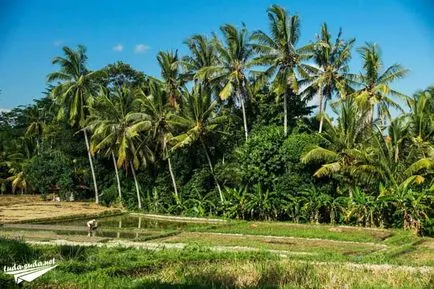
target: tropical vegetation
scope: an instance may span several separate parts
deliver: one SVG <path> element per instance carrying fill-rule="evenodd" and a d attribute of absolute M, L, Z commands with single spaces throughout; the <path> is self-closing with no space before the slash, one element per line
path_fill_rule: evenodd
<path fill-rule="evenodd" d="M 82 44 L 76 48 L 65 47 L 53 61 L 53 72 L 48 75 L 45 93 L 31 104 L 0 113 L 0 193 L 59 194 L 62 199 L 90 199 L 106 205 L 120 205 L 132 210 L 202 216 L 211 215 L 242 219 L 283 220 L 298 222 L 353 224 L 370 227 L 402 227 L 429 234 L 432 230 L 434 179 L 434 87 L 423 88 L 412 95 L 405 95 L 396 88 L 396 83 L 410 72 L 398 64 L 384 63 L 379 45 L 367 42 L 358 47 L 354 38 L 344 38 L 341 29 L 334 37 L 325 23 L 319 29 L 319 34 L 307 43 L 301 43 L 302 24 L 299 17 L 274 4 L 268 9 L 269 29 L 250 32 L 246 26 L 222 25 L 219 32 L 208 35 L 194 35 L 184 42 L 189 52 L 180 56 L 177 51 L 162 51 L 156 55 L 162 77 L 153 77 L 120 61 L 92 71 L 88 66 L 86 50 Z M 349 67 L 351 58 L 359 58 L 363 64 L 358 71 Z"/>

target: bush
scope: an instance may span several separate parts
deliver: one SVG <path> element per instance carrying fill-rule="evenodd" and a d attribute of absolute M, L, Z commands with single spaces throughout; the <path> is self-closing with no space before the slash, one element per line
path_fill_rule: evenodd
<path fill-rule="evenodd" d="M 30 185 L 37 191 L 43 194 L 50 192 L 53 188 L 58 187 L 61 197 L 68 198 L 73 189 L 73 165 L 70 159 L 60 151 L 54 150 L 45 150 L 40 154 L 33 157 L 26 171 Z"/>
<path fill-rule="evenodd" d="M 0 288 L 19 288 L 18 285 L 15 284 L 14 277 L 11 275 L 6 274 L 1 271 L 0 272 Z"/>
<path fill-rule="evenodd" d="M 210 171 L 208 167 L 202 167 L 196 171 L 188 182 L 182 187 L 181 192 L 181 196 L 184 198 L 188 198 L 200 196 L 206 196 L 207 192 L 211 191 L 216 187 L 215 182 Z"/>
<path fill-rule="evenodd" d="M 277 126 L 263 126 L 254 131 L 249 137 L 247 141 L 237 150 L 238 162 L 242 169 L 244 182 L 250 186 L 257 184 L 261 184 L 266 189 L 271 189 L 278 176 L 282 174 L 284 170 L 284 165 L 282 157 L 279 150 L 284 140 L 284 137 L 282 128 Z"/>
<path fill-rule="evenodd" d="M 285 163 L 299 163 L 302 155 L 310 150 L 320 144 L 321 139 L 319 135 L 315 134 L 301 133 L 295 133 L 290 135 L 283 143 L 280 149 L 280 153 L 283 155 Z"/>
<path fill-rule="evenodd" d="M 274 189 L 278 192 L 283 193 L 289 193 L 294 196 L 302 192 L 312 185 L 316 180 L 313 176 L 315 170 L 311 166 L 303 164 L 300 161 L 302 155 L 320 143 L 320 136 L 304 133 L 295 133 L 288 136 L 288 137 L 283 143 L 279 151 L 284 163 L 285 169 L 285 173 L 277 178 Z"/>
<path fill-rule="evenodd" d="M 113 185 L 107 188 L 103 189 L 100 198 L 100 202 L 102 205 L 109 206 L 115 204 L 119 202 L 119 194 L 117 188 L 117 184 L 113 184 Z"/>

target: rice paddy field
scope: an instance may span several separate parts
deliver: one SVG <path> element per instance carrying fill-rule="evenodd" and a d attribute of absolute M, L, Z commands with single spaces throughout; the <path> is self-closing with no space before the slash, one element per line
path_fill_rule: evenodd
<path fill-rule="evenodd" d="M 139 214 L 124 214 L 97 218 L 98 226 L 94 236 L 87 236 L 86 219 L 42 220 L 29 223 L 4 223 L 0 229 L 0 266 L 29 261 L 56 258 L 58 267 L 32 282 L 23 284 L 27 288 L 330 288 L 434 288 L 434 239 L 414 236 L 410 231 L 340 226 L 310 225 L 274 222 L 229 221 L 221 219 L 201 219 Z M 2 274 L 0 287 L 14 287 L 13 277 Z"/>

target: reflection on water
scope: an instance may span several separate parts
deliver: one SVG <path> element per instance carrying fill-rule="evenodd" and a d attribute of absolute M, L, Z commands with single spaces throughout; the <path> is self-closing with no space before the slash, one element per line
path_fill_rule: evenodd
<path fill-rule="evenodd" d="M 92 236 L 102 237 L 124 239 L 144 239 L 151 236 L 156 235 L 151 232 L 136 232 L 114 231 L 105 231 L 101 228 L 98 228 L 93 234 Z M 87 232 L 83 231 L 69 231 L 57 230 L 53 232 L 60 235 L 78 235 L 83 236 L 87 235 Z"/>
<path fill-rule="evenodd" d="M 210 223 L 191 223 L 179 221 L 172 221 L 151 219 L 140 215 L 131 215 L 125 214 L 116 216 L 97 218 L 98 228 L 93 232 L 93 236 L 110 238 L 125 239 L 143 241 L 171 235 L 181 231 L 187 227 L 210 226 Z M 88 233 L 87 223 L 88 219 L 75 220 L 52 222 L 41 224 L 7 224 L 2 227 L 9 231 L 14 231 L 18 230 L 23 231 L 41 232 L 50 232 L 59 235 L 67 235 L 86 236 Z M 221 224 L 214 224 L 213 227 L 223 225 Z"/>
<path fill-rule="evenodd" d="M 205 223 L 191 223 L 162 220 L 149 219 L 139 215 L 130 215 L 126 214 L 117 216 L 105 217 L 96 219 L 98 223 L 98 228 L 126 228 L 149 229 L 156 229 L 160 230 L 169 229 L 174 230 L 182 229 L 186 227 L 209 226 L 209 224 Z M 66 221 L 55 223 L 59 225 L 73 226 L 77 226 L 86 225 L 87 220 L 73 220 L 69 221 Z"/>

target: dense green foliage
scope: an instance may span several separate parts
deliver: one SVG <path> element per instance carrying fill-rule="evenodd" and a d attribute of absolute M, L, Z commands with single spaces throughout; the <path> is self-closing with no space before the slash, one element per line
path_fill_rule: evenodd
<path fill-rule="evenodd" d="M 408 71 L 399 65 L 385 66 L 378 45 L 367 43 L 356 50 L 363 63 L 360 72 L 351 72 L 348 65 L 353 53 L 354 39 L 344 40 L 341 30 L 334 41 L 325 23 L 315 40 L 300 46 L 300 19 L 274 4 L 268 11 L 270 31 L 249 32 L 245 26 L 222 25 L 220 32 L 210 37 L 195 35 L 185 42 L 190 52 L 182 57 L 171 51 L 158 53 L 157 60 L 161 68 L 161 78 L 157 79 L 135 70 L 127 64 L 119 62 L 94 71 L 87 69 L 86 49 L 81 45 L 75 50 L 64 46 L 62 56 L 52 60 L 58 69 L 49 75 L 46 95 L 31 105 L 0 114 L 0 179 L 2 192 L 31 192 L 45 194 L 56 189 L 64 199 L 72 192 L 80 198 L 94 197 L 96 202 L 108 204 L 120 203 L 129 208 L 154 212 L 194 215 L 216 215 L 245 219 L 290 220 L 296 222 L 323 222 L 395 227 L 431 231 L 434 153 L 434 88 L 429 88 L 408 97 L 393 89 L 394 82 L 405 76 Z M 310 106 L 310 100 L 318 98 L 318 107 Z"/>

